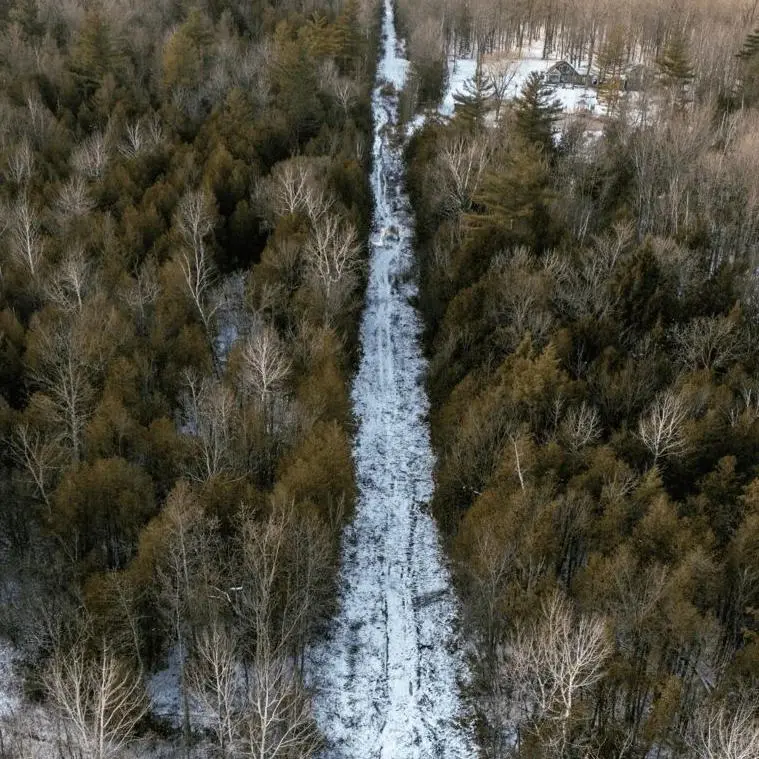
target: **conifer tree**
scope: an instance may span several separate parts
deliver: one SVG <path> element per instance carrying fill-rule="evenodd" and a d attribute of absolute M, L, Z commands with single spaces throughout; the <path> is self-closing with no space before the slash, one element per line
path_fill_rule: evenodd
<path fill-rule="evenodd" d="M 742 50 L 738 53 L 738 57 L 743 60 L 749 60 L 755 57 L 759 54 L 759 26 L 754 31 L 748 34 L 743 46 Z"/>
<path fill-rule="evenodd" d="M 599 53 L 597 61 L 598 73 L 598 86 L 599 98 L 606 104 L 609 115 L 613 113 L 619 100 L 621 89 L 621 80 L 627 58 L 626 51 L 627 42 L 625 28 L 618 24 L 609 32 Z"/>
<path fill-rule="evenodd" d="M 670 91 L 673 99 L 673 104 L 678 110 L 684 108 L 688 101 L 688 88 L 693 80 L 693 69 L 690 58 L 687 42 L 682 34 L 676 33 L 670 38 L 658 63 L 661 72 L 662 82 L 666 89 Z"/>
<path fill-rule="evenodd" d="M 457 118 L 467 131 L 476 132 L 483 128 L 485 121 L 485 117 L 489 109 L 494 90 L 492 81 L 482 72 L 482 67 L 478 65 L 474 77 L 463 84 L 463 92 L 454 94 L 454 107 Z"/>
<path fill-rule="evenodd" d="M 753 32 L 749 33 L 740 52 L 736 55 L 740 60 L 742 72 L 741 93 L 745 102 L 749 104 L 756 102 L 759 98 L 759 26 Z"/>
<path fill-rule="evenodd" d="M 82 83 L 88 93 L 99 85 L 105 75 L 117 69 L 122 62 L 123 58 L 115 42 L 113 33 L 105 18 L 96 10 L 86 15 L 78 36 L 72 50 L 69 64 L 72 71 Z"/>
<path fill-rule="evenodd" d="M 334 34 L 338 49 L 339 62 L 344 72 L 349 71 L 351 63 L 355 64 L 361 53 L 361 33 L 358 18 L 359 8 L 356 0 L 347 0 L 341 13 L 336 20 L 334 26 Z"/>
<path fill-rule="evenodd" d="M 562 112 L 562 107 L 558 99 L 552 98 L 551 89 L 542 80 L 537 72 L 532 72 L 526 81 L 519 96 L 515 101 L 515 110 L 516 126 L 519 133 L 524 139 L 541 147 L 549 154 L 554 151 L 553 137 L 555 130 L 555 124 Z"/>

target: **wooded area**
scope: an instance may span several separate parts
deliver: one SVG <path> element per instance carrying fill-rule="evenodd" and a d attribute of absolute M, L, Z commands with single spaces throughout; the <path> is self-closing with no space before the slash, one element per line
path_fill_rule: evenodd
<path fill-rule="evenodd" d="M 319 743 L 300 673 L 306 641 L 332 608 L 340 531 L 351 512 L 355 489 L 350 447 L 352 424 L 347 382 L 355 362 L 357 326 L 371 202 L 367 181 L 378 10 L 373 3 L 108 1 L 52 3 L 20 0 L 0 5 L 0 439 L 0 544 L 2 551 L 0 630 L 18 648 L 28 669 L 27 695 L 53 708 L 60 719 L 46 725 L 30 710 L 3 728 L 0 755 L 29 758 L 46 733 L 64 757 L 115 757 L 135 737 L 182 725 L 175 756 L 186 756 L 205 728 L 225 756 L 301 756 Z M 173 714 L 146 715 L 145 677 L 168 660 L 179 661 L 181 704 Z"/>
<path fill-rule="evenodd" d="M 339 540 L 358 493 L 350 447 L 354 425 L 348 388 L 358 353 L 358 326 L 371 222 L 371 108 L 381 9 L 373 0 L 14 0 L 0 4 L 0 634 L 20 655 L 27 706 L 0 725 L 0 757 L 313 757 L 322 745 L 303 677 L 305 652 L 335 608 Z M 470 54 L 482 62 L 450 121 L 432 116 L 409 142 L 407 180 L 417 218 L 418 302 L 426 327 L 433 441 L 438 454 L 433 511 L 450 551 L 473 674 L 469 687 L 483 756 L 540 759 L 753 758 L 759 755 L 759 295 L 759 19 L 756 0 L 570 3 L 553 0 L 399 0 L 399 18 L 412 68 L 400 105 L 406 118 L 442 97 L 451 58 Z M 598 78 L 604 124 L 562 116 L 543 80 L 533 74 L 513 103 L 506 97 L 509 71 L 497 61 L 535 45 Z M 633 62 L 651 66 L 644 117 L 633 119 L 619 82 Z M 176 702 L 150 710 L 147 682 L 158 671 L 176 674 Z"/>
<path fill-rule="evenodd" d="M 483 748 L 491 757 L 750 757 L 759 752 L 759 512 L 757 380 L 757 283 L 759 136 L 757 45 L 753 7 L 730 4 L 629 5 L 563 4 L 534 2 L 502 20 L 488 3 L 456 6 L 434 4 L 437 61 L 457 47 L 520 45 L 547 33 L 544 46 L 586 63 L 589 49 L 609 62 L 611 44 L 647 57 L 657 72 L 649 118 L 641 123 L 622 107 L 609 113 L 600 134 L 583 118 L 559 120 L 552 93 L 535 73 L 514 102 L 500 106 L 485 68 L 459 97 L 452 122 L 427 123 L 407 149 L 419 249 L 420 305 L 427 322 L 433 438 L 439 454 L 433 510 L 448 536 L 475 660 L 473 690 Z M 402 4 L 409 16 L 428 12 L 409 2 Z"/>

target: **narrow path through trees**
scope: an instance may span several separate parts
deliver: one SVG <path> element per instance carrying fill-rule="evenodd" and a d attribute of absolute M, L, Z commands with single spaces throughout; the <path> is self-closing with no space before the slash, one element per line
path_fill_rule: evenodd
<path fill-rule="evenodd" d="M 426 418 L 428 403 L 424 388 L 425 363 L 419 345 L 420 320 L 408 300 L 416 292 L 410 277 L 413 229 L 408 200 L 402 188 L 402 148 L 393 140 L 397 118 L 397 93 L 403 86 L 407 66 L 396 38 L 392 0 L 384 0 L 383 49 L 373 101 L 374 127 L 374 158 L 372 178 L 375 206 L 369 278 L 361 334 L 364 355 L 353 388 L 353 405 L 360 424 L 354 450 L 360 492 L 355 519 L 344 535 L 341 576 L 340 611 L 324 644 L 310 657 L 317 719 L 328 743 L 324 756 L 330 759 L 448 759 L 476 757 L 458 689 L 466 668 L 455 634 L 456 605 L 435 524 L 424 507 L 432 495 L 433 457 Z"/>

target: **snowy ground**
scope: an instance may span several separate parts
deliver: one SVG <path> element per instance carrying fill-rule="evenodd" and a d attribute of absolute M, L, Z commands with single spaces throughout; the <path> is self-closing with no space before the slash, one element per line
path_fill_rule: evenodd
<path fill-rule="evenodd" d="M 328 743 L 323 759 L 471 759 L 477 755 L 466 723 L 466 711 L 458 690 L 467 673 L 455 632 L 456 604 L 434 521 L 424 509 L 433 492 L 433 458 L 425 416 L 429 407 L 424 388 L 425 363 L 419 346 L 420 320 L 408 300 L 415 290 L 410 280 L 412 229 L 408 199 L 402 191 L 402 157 L 391 139 L 397 119 L 396 98 L 376 88 L 373 103 L 375 130 L 373 180 L 375 219 L 366 306 L 361 329 L 363 356 L 351 395 L 360 424 L 354 450 L 360 494 L 354 521 L 345 531 L 342 550 L 341 609 L 326 640 L 310 654 L 310 682 L 315 692 L 315 715 Z M 385 50 L 378 72 L 398 90 L 404 85 L 407 63 L 399 54 L 391 0 L 385 0 Z"/>
<path fill-rule="evenodd" d="M 604 105 L 598 101 L 598 94 L 596 88 L 571 85 L 558 85 L 553 88 L 554 97 L 558 99 L 567 114 L 583 112 L 599 116 L 605 115 L 606 110 Z M 524 57 L 511 59 L 505 58 L 499 60 L 499 65 L 504 65 L 506 61 L 513 66 L 513 78 L 510 83 L 506 95 L 506 99 L 513 99 L 518 95 L 530 74 L 534 72 L 544 73 L 556 63 L 558 59 L 542 59 L 538 51 L 529 48 Z M 474 77 L 476 66 L 476 59 L 469 57 L 461 57 L 449 60 L 449 78 L 447 91 L 439 109 L 441 115 L 451 117 L 454 112 L 454 95 L 464 92 L 465 83 Z M 495 62 L 484 61 L 484 69 L 486 73 Z"/>
<path fill-rule="evenodd" d="M 18 657 L 17 652 L 11 644 L 4 640 L 0 639 L 0 720 L 9 716 L 17 711 L 21 702 L 21 684 L 16 669 L 16 665 Z"/>

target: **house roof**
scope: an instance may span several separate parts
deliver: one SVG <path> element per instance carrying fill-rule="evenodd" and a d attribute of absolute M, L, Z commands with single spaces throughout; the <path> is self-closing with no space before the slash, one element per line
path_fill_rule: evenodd
<path fill-rule="evenodd" d="M 553 64 L 546 72 L 547 74 L 555 70 L 558 70 L 563 73 L 571 73 L 578 74 L 577 70 L 566 60 L 562 60 Z"/>

